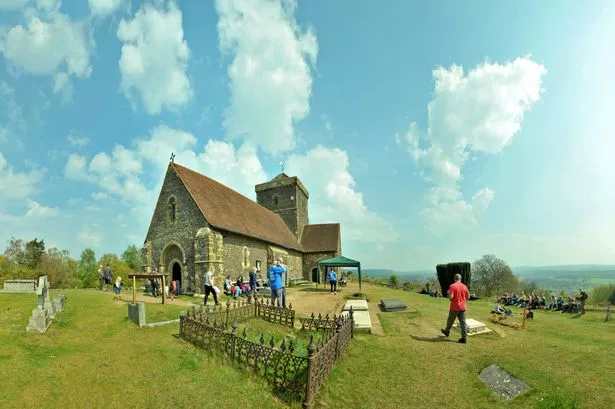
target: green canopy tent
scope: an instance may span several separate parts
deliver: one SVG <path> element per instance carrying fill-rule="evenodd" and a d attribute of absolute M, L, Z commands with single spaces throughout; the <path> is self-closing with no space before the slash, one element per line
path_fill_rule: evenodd
<path fill-rule="evenodd" d="M 318 263 L 319 268 L 322 267 L 353 267 L 358 269 L 359 285 L 359 292 L 361 292 L 361 271 L 360 262 L 347 258 L 343 256 L 340 256 L 329 259 L 323 260 Z"/>

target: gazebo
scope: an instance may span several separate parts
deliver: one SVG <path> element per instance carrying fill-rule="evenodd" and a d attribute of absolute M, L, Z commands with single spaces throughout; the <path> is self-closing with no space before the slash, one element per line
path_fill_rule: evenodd
<path fill-rule="evenodd" d="M 336 257 L 320 261 L 318 264 L 319 268 L 322 267 L 353 267 L 358 269 L 359 285 L 359 292 L 361 292 L 361 271 L 360 262 L 347 258 L 343 256 Z"/>

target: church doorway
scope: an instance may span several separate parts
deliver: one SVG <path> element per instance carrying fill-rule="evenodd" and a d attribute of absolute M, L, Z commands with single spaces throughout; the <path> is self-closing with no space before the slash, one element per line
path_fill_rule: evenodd
<path fill-rule="evenodd" d="M 319 283 L 318 274 L 318 267 L 317 269 L 316 267 L 312 269 L 312 282 Z"/>
<path fill-rule="evenodd" d="M 175 262 L 172 267 L 172 280 L 175 281 L 177 280 L 181 284 L 182 279 L 181 270 L 181 265 L 177 262 Z M 182 285 L 178 285 L 178 288 L 181 288 L 181 286 Z"/>

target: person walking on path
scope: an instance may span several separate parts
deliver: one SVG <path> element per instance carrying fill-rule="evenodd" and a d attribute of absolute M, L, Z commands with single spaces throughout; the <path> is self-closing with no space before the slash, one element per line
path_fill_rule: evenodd
<path fill-rule="evenodd" d="M 209 294 L 213 294 L 215 305 L 219 305 L 217 294 L 214 288 L 215 283 L 214 280 L 213 274 L 211 271 L 207 271 L 206 275 L 205 276 L 205 283 L 204 288 L 205 290 L 204 305 L 207 305 Z"/>
<path fill-rule="evenodd" d="M 285 267 L 282 263 L 282 259 L 278 259 L 268 270 L 268 278 L 270 286 L 271 292 L 271 299 L 274 306 L 277 300 L 278 306 L 286 307 L 286 299 L 285 288 L 283 282 L 283 276 L 286 271 Z"/>
<path fill-rule="evenodd" d="M 446 328 L 441 330 L 441 331 L 447 338 L 456 318 L 459 320 L 461 332 L 461 338 L 457 341 L 460 343 L 467 343 L 466 315 L 465 314 L 467 308 L 466 301 L 469 297 L 469 291 L 466 285 L 461 282 L 461 274 L 455 274 L 454 278 L 455 282 L 449 287 L 448 294 L 450 301 L 450 305 L 448 318 Z"/>
<path fill-rule="evenodd" d="M 336 294 L 337 284 L 337 274 L 332 267 L 329 271 L 328 276 L 330 284 L 331 289 L 331 293 Z"/>
<path fill-rule="evenodd" d="M 99 265 L 98 271 L 99 283 L 99 290 L 100 292 L 103 288 L 104 280 L 103 268 L 102 265 Z"/>
<path fill-rule="evenodd" d="M 106 287 L 107 285 L 111 286 L 112 284 L 112 271 L 108 263 L 107 263 L 105 268 L 103 272 L 104 279 L 105 285 L 105 290 L 106 292 Z"/>

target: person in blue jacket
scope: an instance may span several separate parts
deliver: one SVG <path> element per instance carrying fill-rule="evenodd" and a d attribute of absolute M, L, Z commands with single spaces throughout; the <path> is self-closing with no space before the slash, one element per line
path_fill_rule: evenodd
<path fill-rule="evenodd" d="M 283 277 L 286 271 L 286 267 L 282 264 L 282 260 L 278 258 L 268 271 L 268 278 L 271 291 L 271 301 L 275 304 L 276 300 L 281 307 L 286 308 L 286 298 L 284 282 Z"/>
<path fill-rule="evenodd" d="M 337 274 L 332 267 L 329 271 L 328 275 L 329 281 L 331 288 L 331 292 L 335 294 L 336 294 L 337 282 Z"/>

